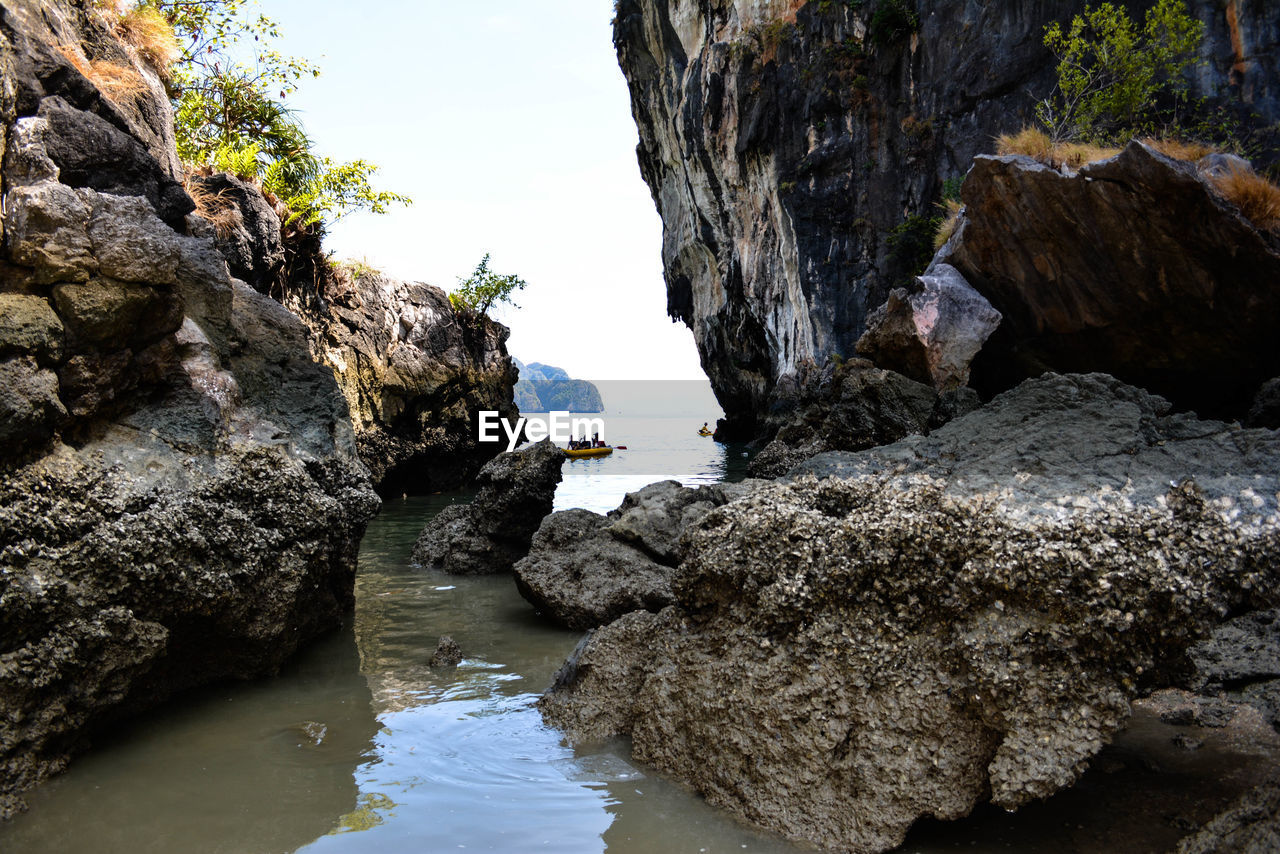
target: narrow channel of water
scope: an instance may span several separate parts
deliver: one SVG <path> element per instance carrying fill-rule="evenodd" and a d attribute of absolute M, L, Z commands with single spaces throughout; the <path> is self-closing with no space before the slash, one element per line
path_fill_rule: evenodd
<path fill-rule="evenodd" d="M 48 854 L 259 854 L 386 854 L 468 850 L 507 852 L 797 852 L 801 849 L 742 827 L 688 792 L 630 763 L 625 742 L 574 751 L 542 723 L 533 703 L 581 636 L 542 623 L 518 594 L 510 577 L 457 578 L 411 567 L 407 558 L 426 519 L 465 494 L 388 502 L 363 541 L 353 623 L 302 653 L 278 679 L 217 687 L 183 699 L 105 740 L 31 797 L 31 812 L 0 828 L 0 852 Z M 1253 747 L 1212 743 L 1196 754 L 1170 748 L 1168 727 L 1142 719 L 1073 792 L 1010 817 L 989 809 L 960 824 L 925 823 L 913 833 L 907 851 L 1157 851 L 1181 832 L 1175 820 L 1201 820 L 1257 775 Z M 694 484 L 742 476 L 743 451 L 697 438 L 683 420 L 628 424 L 626 438 L 613 439 L 634 449 L 603 460 L 569 462 L 556 507 L 614 508 L 625 493 L 669 473 Z M 433 670 L 426 663 L 444 633 L 456 639 L 466 659 L 455 671 Z"/>

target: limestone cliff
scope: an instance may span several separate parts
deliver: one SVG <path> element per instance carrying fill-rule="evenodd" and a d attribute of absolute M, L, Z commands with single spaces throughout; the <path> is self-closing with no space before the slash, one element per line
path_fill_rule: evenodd
<path fill-rule="evenodd" d="M 192 201 L 180 185 L 168 100 L 156 75 L 110 31 L 93 4 L 50 0 L 1 0 L 0 10 L 0 135 L 5 143 L 3 245 L 0 255 L 0 818 L 21 807 L 22 792 L 63 767 L 97 729 L 198 684 L 272 673 L 302 644 L 338 624 L 351 607 L 357 544 L 379 503 L 359 458 L 345 402 L 330 372 L 310 359 L 306 329 L 290 311 L 233 277 L 211 240 L 187 233 Z"/>
<path fill-rule="evenodd" d="M 753 434 L 776 386 L 833 354 L 851 357 L 868 315 L 909 272 L 914 260 L 912 217 L 931 216 L 945 180 L 964 174 L 974 155 L 991 151 L 993 136 L 1025 125 L 1035 99 L 1048 92 L 1053 64 L 1042 44 L 1044 26 L 1081 11 L 1085 1 L 997 3 L 902 0 L 857 3 L 785 0 L 619 0 L 613 35 L 640 133 L 639 161 L 664 223 L 663 256 L 670 314 L 688 324 L 733 432 Z M 1280 113 L 1280 77 L 1275 66 L 1280 25 L 1266 0 L 1191 0 L 1191 8 L 1208 25 L 1196 94 L 1221 95 L 1230 105 L 1273 122 Z"/>
<path fill-rule="evenodd" d="M 495 411 L 512 420 L 519 414 L 513 400 L 518 371 L 505 346 L 510 330 L 489 318 L 470 318 L 454 310 L 444 290 L 428 284 L 395 280 L 360 265 L 335 265 L 324 252 L 319 229 L 282 228 L 276 212 L 260 190 L 226 174 L 195 178 L 207 193 L 215 194 L 232 225 L 219 230 L 204 221 L 198 229 L 212 237 L 234 274 L 243 276 L 258 290 L 281 300 L 308 328 L 312 357 L 332 371 L 350 409 L 360 458 L 370 470 L 376 488 L 384 495 L 421 494 L 457 488 L 471 480 L 485 463 L 503 449 L 500 443 L 478 443 L 478 412 Z"/>

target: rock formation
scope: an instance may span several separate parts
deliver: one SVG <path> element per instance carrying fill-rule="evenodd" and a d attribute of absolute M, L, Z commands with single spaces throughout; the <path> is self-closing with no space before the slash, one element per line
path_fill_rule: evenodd
<path fill-rule="evenodd" d="M 570 629 L 584 630 L 603 625 L 633 610 L 657 611 L 675 602 L 671 582 L 681 558 L 680 539 L 683 533 L 712 510 L 748 492 L 753 483 L 721 484 L 691 488 L 674 481 L 661 481 L 626 496 L 620 507 L 604 516 L 580 508 L 557 512 L 545 517 L 533 538 L 528 554 L 514 565 L 516 584 L 522 595 L 544 616 Z"/>
<path fill-rule="evenodd" d="M 1244 417 L 1261 383 L 1280 374 L 1280 354 L 1275 347 L 1280 319 L 1280 239 L 1255 227 L 1201 175 L 1194 163 L 1173 160 L 1136 141 L 1118 155 L 1067 174 L 1024 157 L 978 157 L 963 186 L 964 214 L 955 237 L 938 259 L 952 266 L 1005 317 L 974 363 L 974 386 L 989 391 L 1000 391 L 1047 369 L 1072 372 L 1105 371 L 1198 412 L 1236 418 Z"/>
<path fill-rule="evenodd" d="M 688 537 L 686 557 L 673 582 L 676 604 L 658 613 L 634 612 L 588 635 L 540 703 L 545 717 L 576 742 L 627 734 L 635 758 L 695 788 L 713 802 L 758 825 L 820 846 L 855 851 L 891 850 L 919 816 L 962 817 L 984 799 L 1011 810 L 1070 784 L 1128 716 L 1130 699 L 1169 680 L 1188 648 L 1230 610 L 1274 605 L 1280 562 L 1280 435 L 1170 414 L 1168 402 L 1104 376 L 1044 376 L 933 432 L 865 452 L 820 454 L 783 483 L 760 489 L 707 515 Z"/>
<path fill-rule="evenodd" d="M 542 520 L 551 513 L 556 486 L 561 481 L 561 467 L 568 456 L 546 439 L 520 451 L 502 453 L 484 466 L 476 477 L 478 491 L 471 503 L 451 505 L 434 517 L 420 535 L 411 556 L 415 563 L 454 574 L 471 575 L 505 573 L 529 551 L 530 543 Z"/>
<path fill-rule="evenodd" d="M 894 442 L 908 435 L 923 434 L 979 406 L 977 395 L 970 388 L 957 389 L 938 394 L 935 389 L 894 372 L 877 368 L 865 359 L 855 359 L 817 371 L 803 372 L 795 384 L 785 383 L 775 390 L 776 405 L 762 421 L 776 437 L 749 463 L 748 472 L 754 477 L 768 478 L 781 476 L 803 461 L 826 451 L 861 450 Z"/>
<path fill-rule="evenodd" d="M 873 311 L 868 317 L 867 330 L 857 342 L 857 350 L 876 364 L 943 391 L 951 391 L 968 386 L 971 363 L 1003 318 L 949 263 L 935 263 L 915 281 L 910 289 L 900 288 L 891 291 L 885 304 Z"/>
<path fill-rule="evenodd" d="M 481 466 L 501 450 L 501 444 L 478 442 L 478 412 L 490 410 L 511 421 L 519 416 L 512 399 L 517 373 L 505 345 L 510 330 L 489 318 L 472 319 L 455 312 L 444 290 L 424 283 L 399 281 L 368 269 L 335 267 L 325 255 L 316 233 L 290 228 L 288 241 L 281 240 L 279 219 L 260 191 L 226 174 L 194 178 L 203 191 L 217 200 L 209 203 L 213 215 L 230 221 L 220 229 L 201 219 L 200 232 L 212 235 L 234 274 L 243 275 L 259 291 L 278 297 L 303 320 L 309 331 L 313 358 L 331 369 L 347 401 L 355 429 L 359 456 L 370 470 L 376 487 L 383 495 L 423 494 L 458 488 L 475 476 Z"/>
<path fill-rule="evenodd" d="M 541 412 L 564 411 L 583 413 L 594 413 L 603 411 L 604 405 L 598 388 L 589 381 L 571 378 L 564 369 L 535 362 L 527 365 L 515 360 L 521 377 L 515 388 L 516 403 L 521 412 Z"/>
<path fill-rule="evenodd" d="M 372 473 L 376 487 L 384 494 L 421 494 L 456 488 L 468 482 L 504 446 L 478 442 L 478 412 L 491 411 L 513 421 L 519 416 L 512 399 L 517 373 L 504 345 L 510 330 L 490 319 L 470 320 L 454 311 L 444 290 L 424 283 L 407 283 L 371 273 L 357 276 L 350 289 L 335 295 L 325 308 L 301 311 L 310 330 L 315 358 L 331 368 L 349 404 L 360 456 Z"/>
<path fill-rule="evenodd" d="M 852 3 L 791 0 L 712 0 L 694 5 L 673 0 L 619 0 L 613 35 L 639 132 L 638 160 L 664 223 L 663 256 L 670 314 L 691 327 L 705 368 L 728 418 L 722 437 L 759 435 L 776 384 L 833 355 L 852 356 L 870 313 L 913 273 L 921 245 L 928 256 L 932 219 L 944 180 L 964 175 L 976 154 L 992 151 L 994 136 L 1027 125 L 1035 100 L 1050 92 L 1054 63 L 1043 45 L 1044 27 L 1084 10 L 1086 0 L 1064 2 L 976 3 L 952 0 Z M 1272 4 L 1264 0 L 1191 0 L 1191 11 L 1207 25 L 1193 96 L 1224 96 L 1224 108 L 1258 116 L 1255 125 L 1272 125 L 1280 116 L 1280 77 L 1272 59 L 1280 42 Z"/>
<path fill-rule="evenodd" d="M 346 405 L 331 375 L 309 357 L 306 330 L 290 312 L 232 277 L 211 241 L 186 234 L 183 217 L 193 206 L 180 184 L 168 102 L 158 78 L 110 33 L 88 4 L 3 0 L 0 21 L 0 125 L 5 143 L 3 257 L 0 261 L 0 817 L 21 808 L 21 793 L 61 768 L 98 728 L 202 683 L 273 673 L 298 646 L 337 625 L 351 606 L 357 544 L 379 502 L 357 457 Z M 95 84 L 92 61 L 115 63 L 146 84 L 111 97 Z"/>

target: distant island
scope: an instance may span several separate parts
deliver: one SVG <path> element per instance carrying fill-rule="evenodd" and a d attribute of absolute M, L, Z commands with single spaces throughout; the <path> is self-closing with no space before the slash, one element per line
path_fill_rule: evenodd
<path fill-rule="evenodd" d="M 515 404 L 523 412 L 567 411 L 585 413 L 602 412 L 604 407 L 599 390 L 589 381 L 571 378 L 564 369 L 535 362 L 526 364 L 514 359 L 521 375 L 514 389 Z"/>

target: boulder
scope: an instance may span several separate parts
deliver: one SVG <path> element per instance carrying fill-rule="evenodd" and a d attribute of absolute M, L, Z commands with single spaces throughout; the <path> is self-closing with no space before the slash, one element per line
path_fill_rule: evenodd
<path fill-rule="evenodd" d="M 1172 678 L 1189 647 L 1235 607 L 1272 607 L 1280 596 L 1280 436 L 1169 413 L 1169 403 L 1105 376 L 1047 376 L 1027 383 L 932 433 L 864 452 L 821 454 L 786 479 L 710 512 L 686 537 L 686 556 L 673 581 L 675 604 L 658 613 L 632 613 L 588 635 L 540 703 L 545 719 L 575 742 L 629 735 L 634 757 L 700 792 L 710 801 L 757 825 L 824 848 L 889 851 L 919 817 L 958 818 L 985 800 L 1011 810 L 1069 786 L 1128 717 L 1130 700 Z"/>
<path fill-rule="evenodd" d="M 57 314 L 46 299 L 33 295 L 11 294 L 0 294 L 0 356 L 19 355 L 30 355 L 43 364 L 55 363 L 62 357 L 64 341 L 64 327 Z"/>
<path fill-rule="evenodd" d="M 428 662 L 428 666 L 434 668 L 454 668 L 463 660 L 461 649 L 454 639 L 448 634 L 440 637 L 436 648 Z"/>
<path fill-rule="evenodd" d="M 871 313 L 867 320 L 867 330 L 857 343 L 857 351 L 883 368 L 895 371 L 919 382 L 931 384 L 940 392 L 964 388 L 968 383 L 970 364 L 1001 320 L 1001 315 L 949 264 L 939 262 L 915 280 L 913 290 L 894 289 L 885 304 Z"/>
<path fill-rule="evenodd" d="M 529 551 L 530 543 L 542 520 L 551 512 L 556 487 L 561 479 L 561 467 L 568 456 L 547 439 L 519 451 L 502 453 L 483 467 L 476 478 L 478 492 L 470 504 L 449 506 L 430 522 L 419 536 L 412 554 L 413 561 L 424 566 L 462 575 L 493 574 L 510 571 L 513 565 Z"/>
<path fill-rule="evenodd" d="M 978 157 L 963 185 L 964 215 L 958 233 L 936 260 L 953 265 L 1005 318 L 972 365 L 973 385 L 985 394 L 1000 391 L 1047 370 L 1070 372 L 1102 371 L 1166 397 L 1176 405 L 1211 417 L 1244 418 L 1259 384 L 1280 374 L 1280 353 L 1274 345 L 1280 324 L 1280 245 L 1275 236 L 1254 226 L 1192 163 L 1175 161 L 1135 140 L 1120 155 L 1064 173 L 1022 156 Z"/>
<path fill-rule="evenodd" d="M 675 481 L 662 481 L 627 495 L 620 507 L 604 516 L 581 509 L 562 511 L 546 516 L 534 537 L 528 554 L 513 566 L 518 590 L 540 613 L 560 625 L 579 631 L 603 625 L 633 610 L 657 611 L 675 602 L 671 582 L 681 557 L 680 540 L 683 532 L 715 508 L 747 492 L 754 484 L 719 484 L 688 489 Z"/>

